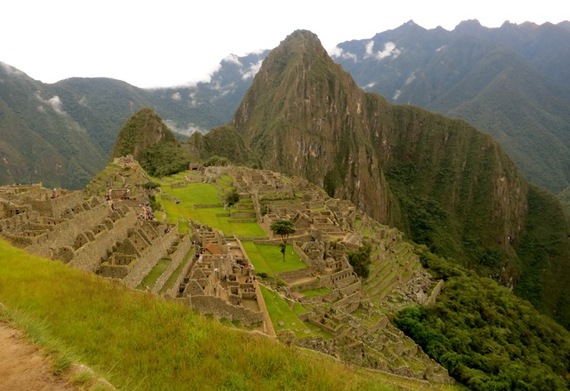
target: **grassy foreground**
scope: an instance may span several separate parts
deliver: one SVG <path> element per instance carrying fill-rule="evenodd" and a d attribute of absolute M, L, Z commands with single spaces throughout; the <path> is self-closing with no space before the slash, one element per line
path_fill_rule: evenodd
<path fill-rule="evenodd" d="M 34 257 L 0 240 L 0 302 L 4 305 L 0 319 L 9 319 L 17 328 L 23 328 L 33 340 L 46 348 L 59 364 L 57 370 L 64 371 L 67 364 L 74 360 L 88 365 L 118 388 L 128 390 L 264 390 L 388 390 L 393 388 L 381 382 L 375 374 L 364 372 L 311 352 L 288 347 L 260 335 L 225 328 L 218 322 L 193 313 L 184 306 L 162 300 L 146 293 L 128 290 L 119 284 L 69 268 L 62 264 Z"/>

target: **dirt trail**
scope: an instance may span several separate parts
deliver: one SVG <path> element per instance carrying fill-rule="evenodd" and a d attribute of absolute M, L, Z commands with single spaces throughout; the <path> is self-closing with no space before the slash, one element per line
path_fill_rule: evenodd
<path fill-rule="evenodd" d="M 77 390 L 68 383 L 52 374 L 50 362 L 40 353 L 36 347 L 26 340 L 21 332 L 11 327 L 5 323 L 0 322 L 0 391 L 26 391 L 31 390 L 42 391 Z"/>

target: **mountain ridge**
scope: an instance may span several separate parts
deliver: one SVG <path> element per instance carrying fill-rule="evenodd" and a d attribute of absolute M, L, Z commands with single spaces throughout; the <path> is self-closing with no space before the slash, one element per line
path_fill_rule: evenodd
<path fill-rule="evenodd" d="M 519 259 L 523 246 L 522 238 L 529 233 L 528 220 L 532 205 L 528 203 L 529 185 L 496 141 L 461 120 L 455 120 L 408 105 L 392 105 L 379 95 L 364 92 L 352 81 L 352 77 L 330 59 L 320 44 L 317 36 L 307 31 L 298 30 L 289 36 L 267 57 L 229 126 L 242 136 L 249 156 L 253 156 L 267 168 L 290 175 L 299 175 L 324 188 L 330 196 L 350 200 L 382 223 L 396 226 L 409 234 L 412 240 L 426 244 L 438 254 L 455 259 L 512 287 L 520 280 L 550 275 L 549 267 L 538 273 Z M 564 300 L 560 291 L 546 284 L 539 284 L 541 292 L 519 291 L 523 296 L 530 295 L 535 305 L 560 320 L 567 316 L 568 308 L 562 309 Z M 552 263 L 562 267 L 568 256 L 568 243 L 556 243 L 558 255 Z M 222 155 L 220 143 L 209 143 L 214 147 L 202 156 Z M 563 273 L 557 276 L 553 285 L 563 285 L 569 276 Z M 556 217 L 566 233 L 569 227 L 563 215 Z"/>

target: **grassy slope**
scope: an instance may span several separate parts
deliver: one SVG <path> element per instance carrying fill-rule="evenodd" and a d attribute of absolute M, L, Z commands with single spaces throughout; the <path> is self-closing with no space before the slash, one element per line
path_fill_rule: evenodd
<path fill-rule="evenodd" d="M 244 241 L 243 244 L 248 256 L 255 268 L 257 272 L 264 272 L 271 276 L 274 276 L 279 273 L 284 272 L 307 268 L 307 266 L 293 250 L 291 245 L 287 245 L 285 255 L 285 262 L 283 262 L 283 257 L 279 246 L 275 245 L 263 245 L 248 241 Z"/>
<path fill-rule="evenodd" d="M 168 200 L 167 197 L 161 197 L 161 202 L 170 222 L 175 222 L 180 218 L 186 219 L 190 218 L 199 222 L 220 230 L 227 235 L 235 234 L 239 236 L 252 237 L 265 237 L 266 235 L 262 228 L 256 223 L 233 223 L 229 217 L 220 216 L 230 212 L 221 206 L 217 207 L 199 208 L 194 207 L 197 204 L 213 204 L 222 202 L 221 194 L 219 189 L 215 185 L 207 183 L 189 183 L 183 187 L 175 188 L 170 187 L 167 182 L 163 182 L 162 188 L 162 192 L 173 198 Z M 178 199 L 179 203 L 175 203 L 173 199 Z"/>
<path fill-rule="evenodd" d="M 195 314 L 180 305 L 163 301 L 149 294 L 131 291 L 118 284 L 72 269 L 61 264 L 37 258 L 0 241 L 0 299 L 12 319 L 27 319 L 26 331 L 41 329 L 42 339 L 57 340 L 58 351 L 92 367 L 120 389 L 154 390 L 201 389 L 239 389 L 256 390 L 279 389 L 330 390 L 391 389 L 379 383 L 375 375 L 363 373 L 319 355 L 287 347 L 261 336 L 224 328 L 219 323 Z"/>

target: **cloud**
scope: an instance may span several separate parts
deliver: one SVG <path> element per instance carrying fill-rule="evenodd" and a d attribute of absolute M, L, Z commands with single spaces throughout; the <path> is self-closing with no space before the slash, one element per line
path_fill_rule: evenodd
<path fill-rule="evenodd" d="M 46 100 L 41 97 L 37 92 L 36 94 L 36 98 L 45 105 L 47 105 L 51 107 L 55 112 L 61 115 L 67 115 L 63 107 L 63 105 L 59 96 L 55 95 L 52 97 Z"/>
<path fill-rule="evenodd" d="M 405 81 L 404 85 L 407 85 L 413 82 L 416 78 L 416 73 L 415 71 L 410 74 L 410 75 Z"/>
<path fill-rule="evenodd" d="M 168 120 L 164 120 L 164 122 L 167 126 L 169 128 L 173 131 L 177 133 L 189 136 L 193 134 L 195 132 L 205 132 L 205 130 L 203 129 L 191 122 L 186 125 L 187 126 L 179 127 L 178 125 L 175 121 L 166 119 Z"/>
<path fill-rule="evenodd" d="M 171 99 L 175 101 L 179 101 L 181 100 L 181 96 L 180 92 L 176 92 L 171 95 Z"/>
<path fill-rule="evenodd" d="M 383 49 L 376 52 L 374 52 L 374 41 L 369 41 L 365 47 L 365 54 L 364 58 L 374 58 L 380 61 L 386 58 L 390 57 L 397 58 L 401 54 L 401 50 L 397 48 L 395 43 L 390 41 L 385 43 Z"/>
<path fill-rule="evenodd" d="M 260 69 L 264 59 L 260 59 L 257 63 L 252 63 L 248 69 L 246 70 L 241 71 L 243 81 L 252 78 L 257 74 Z"/>
<path fill-rule="evenodd" d="M 341 58 L 351 60 L 356 63 L 358 59 L 356 54 L 346 51 L 341 48 L 337 46 L 328 54 L 332 57 Z"/>
<path fill-rule="evenodd" d="M 240 67 L 244 66 L 243 65 L 240 61 L 238 56 L 234 54 L 230 54 L 223 59 L 222 62 L 226 62 L 233 63 L 239 66 Z"/>
<path fill-rule="evenodd" d="M 11 76 L 14 75 L 25 75 L 25 73 L 21 71 L 16 68 L 9 65 L 5 63 L 0 61 L 0 66 L 7 74 Z"/>

